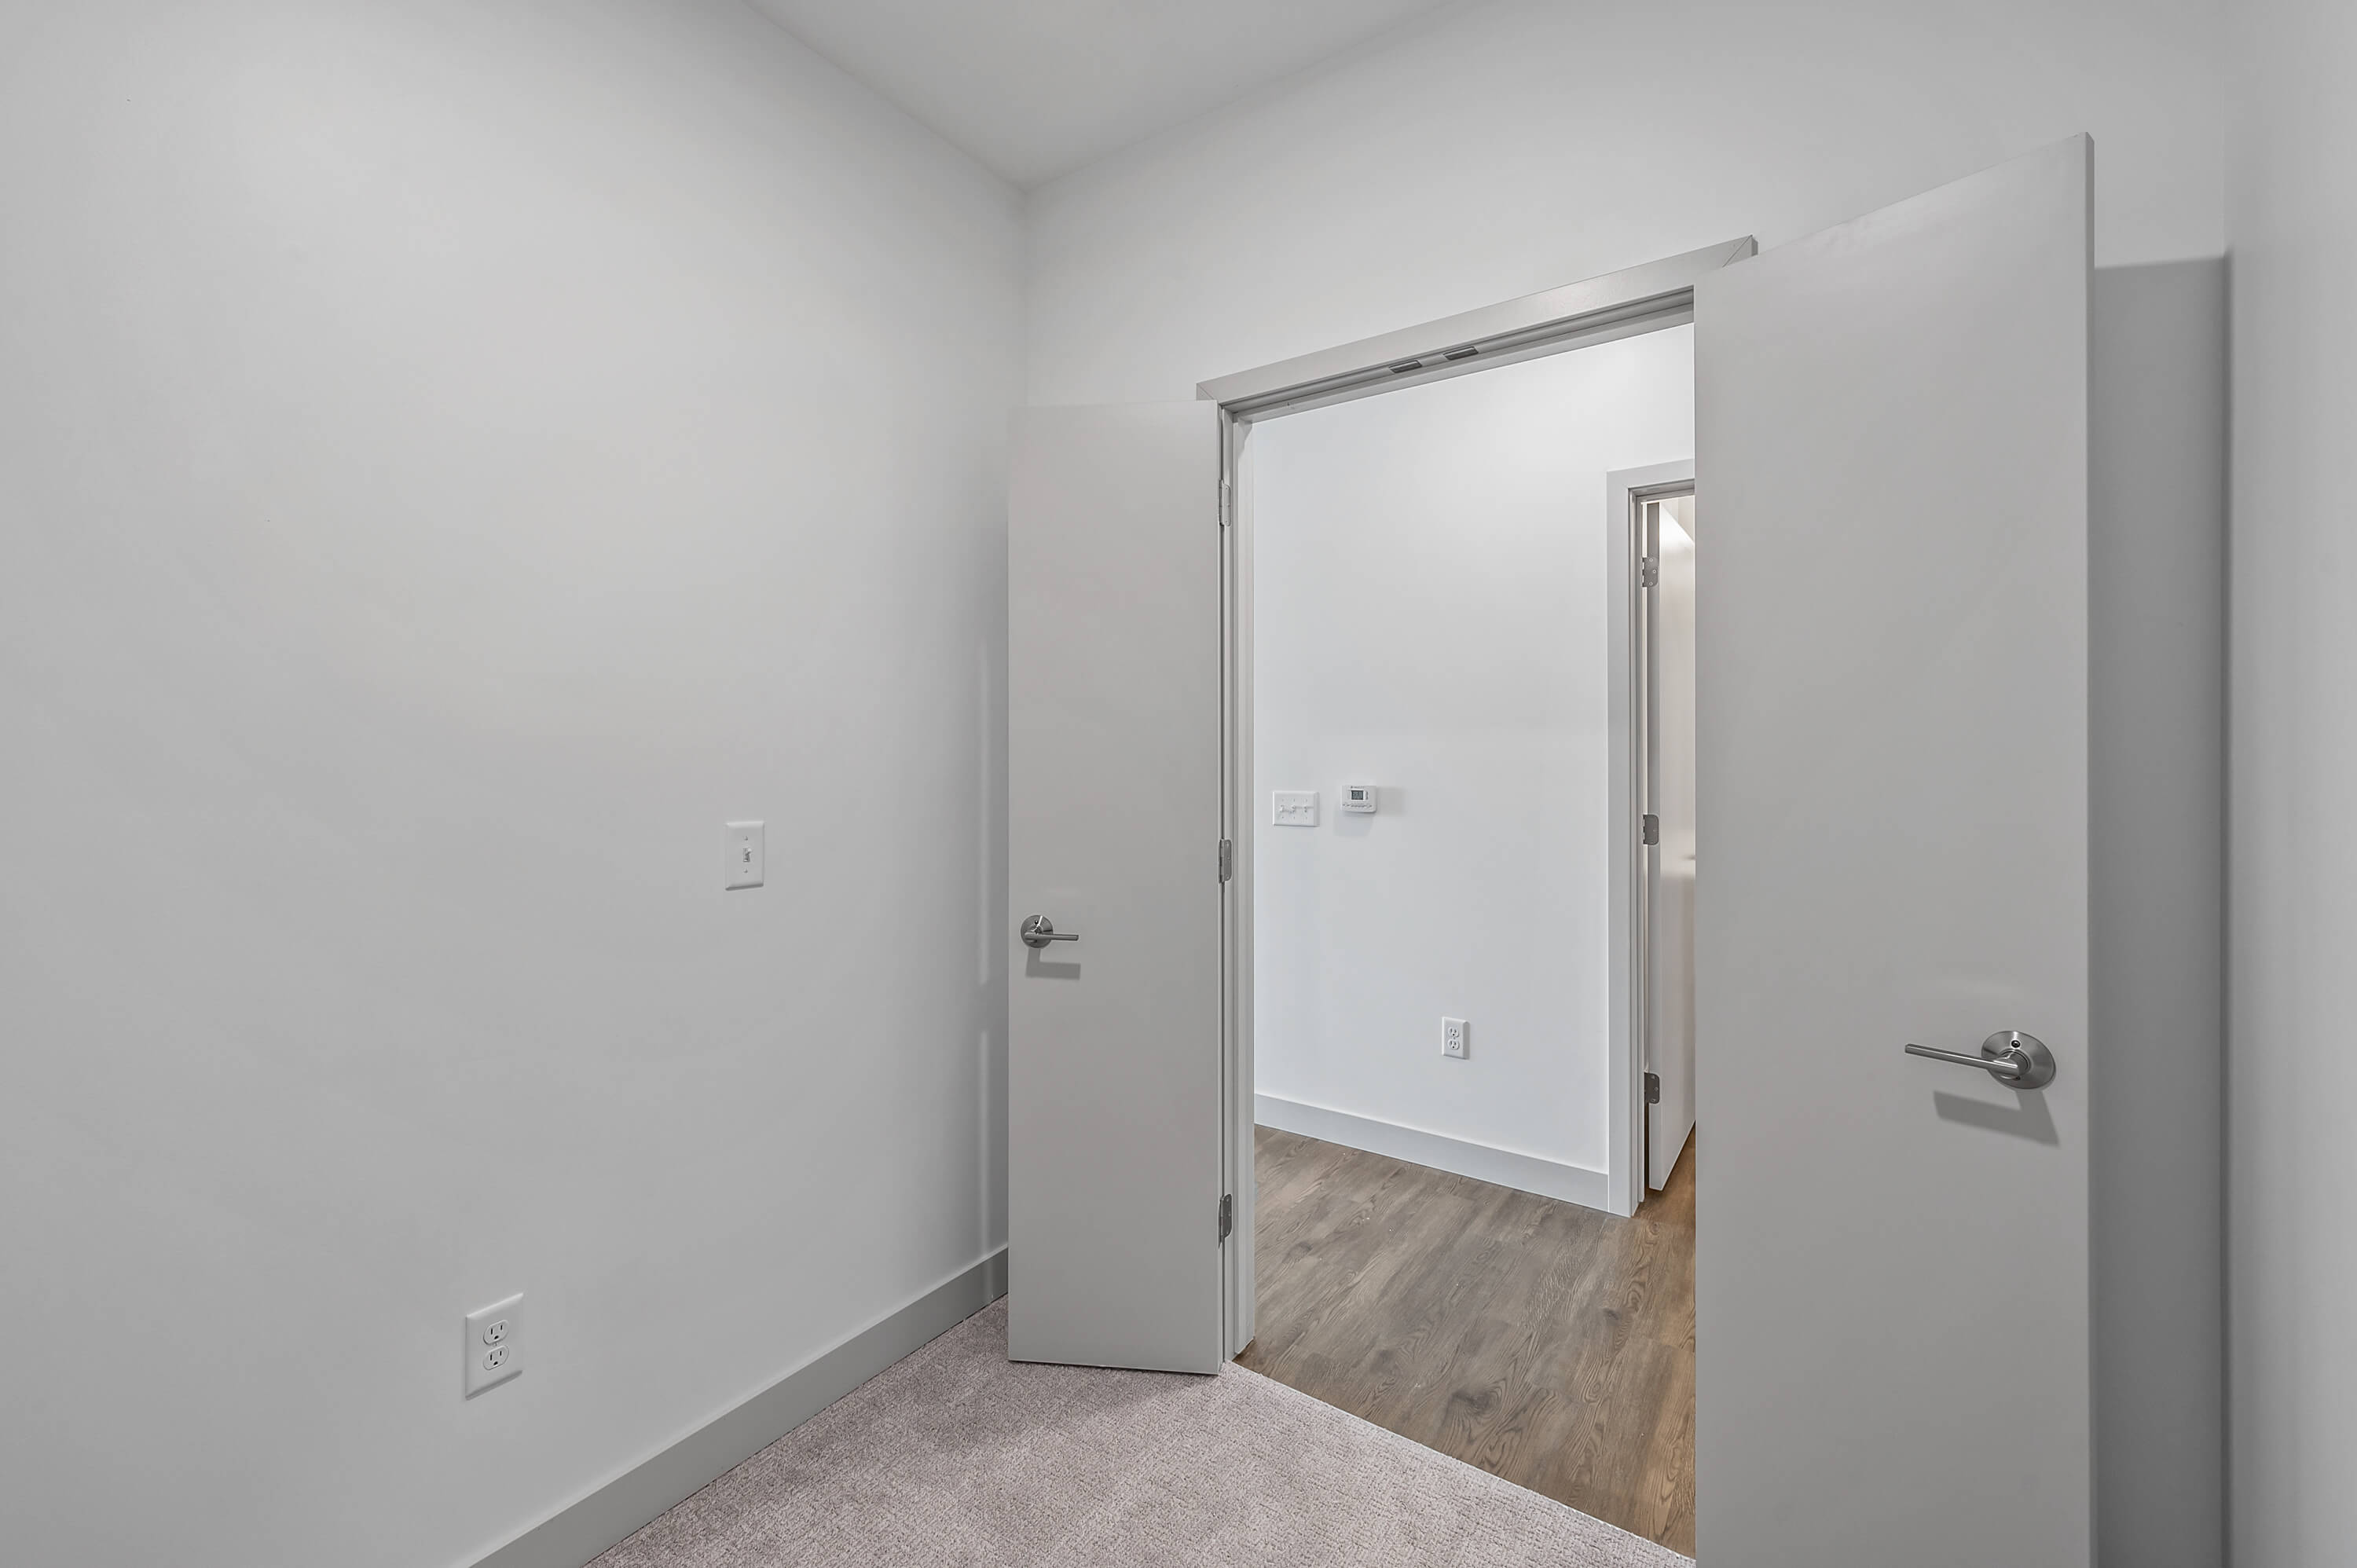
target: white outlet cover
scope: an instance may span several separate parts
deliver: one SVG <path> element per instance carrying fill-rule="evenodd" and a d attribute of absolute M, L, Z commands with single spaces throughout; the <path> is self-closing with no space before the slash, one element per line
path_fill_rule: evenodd
<path fill-rule="evenodd" d="M 1272 792 L 1271 822 L 1273 825 L 1316 827 L 1318 816 L 1318 799 L 1316 790 L 1276 790 Z"/>
<path fill-rule="evenodd" d="M 765 823 L 759 821 L 726 822 L 724 832 L 724 890 L 734 890 L 763 886 L 765 872 Z"/>
<path fill-rule="evenodd" d="M 1469 1056 L 1469 1026 L 1466 1020 L 1443 1016 L 1443 1052 L 1445 1056 L 1461 1059 Z"/>
<path fill-rule="evenodd" d="M 523 1296 L 519 1294 L 465 1315 L 464 1339 L 465 1397 L 469 1398 L 515 1378 L 523 1369 L 521 1306 Z"/>

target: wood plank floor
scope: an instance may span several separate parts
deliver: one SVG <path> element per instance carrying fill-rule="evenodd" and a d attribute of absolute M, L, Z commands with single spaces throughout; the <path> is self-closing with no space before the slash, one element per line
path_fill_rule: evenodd
<path fill-rule="evenodd" d="M 1267 1128 L 1257 1129 L 1258 1335 L 1238 1362 L 1335 1406 L 1690 1556 L 1694 1550 L 1694 1148 L 1691 1141 L 1668 1186 L 1630 1219 Z"/>

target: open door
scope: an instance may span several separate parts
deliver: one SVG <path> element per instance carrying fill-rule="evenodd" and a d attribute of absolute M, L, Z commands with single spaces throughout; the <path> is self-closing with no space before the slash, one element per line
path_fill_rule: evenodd
<path fill-rule="evenodd" d="M 1222 1000 L 1221 424 L 1214 403 L 1028 410 L 1015 441 L 1008 521 L 1009 623 L 1009 1357 L 1017 1359 L 1211 1373 L 1222 1361 Z"/>
<path fill-rule="evenodd" d="M 1695 499 L 1689 494 L 1646 503 L 1646 558 L 1651 565 L 1645 594 L 1646 781 L 1652 831 L 1647 870 L 1646 1063 L 1654 1079 L 1646 1121 L 1646 1186 L 1656 1191 L 1665 1187 L 1694 1130 L 1694 898 L 1696 877 L 1695 792 Z"/>
<path fill-rule="evenodd" d="M 1711 1137 L 1698 1162 L 1696 1491 L 1704 1568 L 1935 1568 L 2002 1563 L 2080 1568 L 2090 1561 L 2087 542 L 2091 144 L 2080 137 L 1704 277 L 1696 290 L 1699 501 L 1710 538 L 1699 563 L 1699 837 L 1713 865 L 1697 886 L 1698 1085 Z"/>

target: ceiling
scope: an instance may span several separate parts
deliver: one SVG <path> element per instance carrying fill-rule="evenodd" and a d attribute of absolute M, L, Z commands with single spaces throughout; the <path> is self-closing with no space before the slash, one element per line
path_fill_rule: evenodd
<path fill-rule="evenodd" d="M 749 0 L 795 37 L 1019 186 L 1031 187 L 1211 110 L 1421 16 L 1448 8 L 1458 0 Z"/>

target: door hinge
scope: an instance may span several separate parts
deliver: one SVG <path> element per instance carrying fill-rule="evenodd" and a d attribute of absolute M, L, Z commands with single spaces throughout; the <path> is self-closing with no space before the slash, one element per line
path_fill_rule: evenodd
<path fill-rule="evenodd" d="M 1649 1071 L 1643 1074 L 1645 1102 L 1650 1105 L 1659 1103 L 1661 1100 L 1661 1080 L 1659 1075 L 1654 1072 Z"/>
<path fill-rule="evenodd" d="M 1223 884 L 1231 881 L 1232 873 L 1233 847 L 1232 839 L 1221 839 L 1218 845 L 1218 880 Z"/>
<path fill-rule="evenodd" d="M 1233 1224 L 1233 1199 L 1232 1195 L 1222 1195 L 1219 1204 L 1217 1226 L 1219 1241 L 1223 1243 L 1232 1232 Z"/>
<path fill-rule="evenodd" d="M 1659 820 L 1657 815 L 1651 813 L 1642 815 L 1641 828 L 1642 844 L 1650 846 L 1659 844 Z"/>
<path fill-rule="evenodd" d="M 1222 530 L 1230 525 L 1232 510 L 1232 482 L 1225 478 L 1220 481 L 1218 503 L 1218 523 Z"/>
<path fill-rule="evenodd" d="M 1641 559 L 1639 569 L 1639 585 L 1643 588 L 1656 587 L 1658 582 L 1659 565 L 1657 558 L 1648 556 Z"/>

